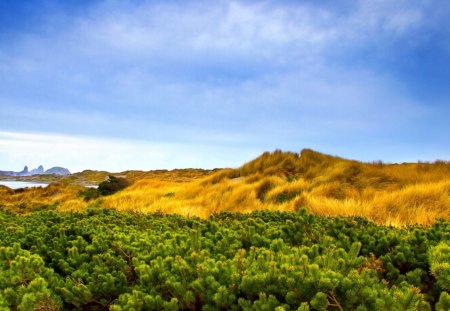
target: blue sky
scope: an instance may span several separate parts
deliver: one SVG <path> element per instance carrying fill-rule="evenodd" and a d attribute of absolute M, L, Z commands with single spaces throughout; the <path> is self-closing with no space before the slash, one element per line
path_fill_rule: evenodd
<path fill-rule="evenodd" d="M 391 162 L 450 159 L 450 2 L 442 0 L 280 1 L 3 1 L 0 6 L 0 169 L 21 169 L 23 165 L 66 166 L 74 172 L 89 168 L 112 170 L 193 167 L 215 167 L 238 166 L 267 150 L 279 149 L 297 151 L 306 148 L 365 161 L 380 160 Z"/>

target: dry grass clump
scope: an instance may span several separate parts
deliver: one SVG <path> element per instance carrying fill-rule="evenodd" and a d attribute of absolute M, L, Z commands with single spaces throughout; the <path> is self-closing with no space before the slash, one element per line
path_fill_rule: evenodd
<path fill-rule="evenodd" d="M 450 178 L 441 182 L 413 184 L 396 191 L 388 192 L 383 192 L 376 196 L 369 202 L 372 207 L 373 212 L 371 218 L 377 221 L 382 221 L 385 215 L 391 218 L 394 218 L 401 223 L 411 224 L 415 223 L 428 224 L 432 223 L 435 219 L 440 218 L 450 219 Z"/>
<path fill-rule="evenodd" d="M 56 207 L 61 204 L 66 204 L 72 200 L 78 200 L 78 194 L 84 187 L 76 185 L 51 184 L 46 187 L 41 187 L 25 188 L 14 190 L 9 189 L 5 191 L 3 186 L 0 191 L 0 205 L 4 208 L 13 210 L 21 213 L 25 213 L 37 208 L 43 208 Z M 78 204 L 80 209 L 81 204 Z"/>

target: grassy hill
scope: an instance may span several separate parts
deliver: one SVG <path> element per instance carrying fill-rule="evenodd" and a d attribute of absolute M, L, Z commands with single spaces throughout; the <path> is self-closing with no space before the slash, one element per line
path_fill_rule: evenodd
<path fill-rule="evenodd" d="M 149 212 L 175 213 L 188 216 L 199 216 L 205 218 L 219 211 L 246 212 L 261 210 L 293 211 L 303 207 L 316 214 L 334 216 L 362 216 L 380 224 L 400 226 L 411 224 L 432 224 L 436 218 L 450 219 L 450 163 L 441 161 L 426 163 L 385 164 L 380 162 L 366 163 L 336 157 L 306 149 L 298 153 L 277 151 L 268 152 L 236 169 L 218 169 L 213 171 L 195 170 L 153 171 L 147 172 L 131 171 L 115 174 L 131 180 L 132 184 L 125 189 L 114 194 L 86 202 L 74 186 L 53 186 L 62 188 L 58 191 L 67 195 L 58 197 L 53 194 L 46 197 L 45 190 L 26 190 L 19 194 L 0 190 L 0 206 L 14 206 L 19 202 L 26 207 L 28 202 L 27 197 L 43 197 L 42 203 L 47 199 L 59 209 L 67 211 L 84 209 L 89 205 L 99 205 L 116 209 Z M 107 177 L 108 172 L 88 171 L 62 180 L 67 182 L 84 179 L 86 183 L 99 182 Z M 37 196 L 36 191 L 43 193 Z"/>
<path fill-rule="evenodd" d="M 107 179 L 109 175 L 126 178 L 130 181 L 133 182 L 140 179 L 147 178 L 176 181 L 184 181 L 208 175 L 212 172 L 211 170 L 195 169 L 175 169 L 173 170 L 159 170 L 145 171 L 131 170 L 115 173 L 104 171 L 90 170 L 86 170 L 68 175 L 63 176 L 59 175 L 42 175 L 24 176 L 20 177 L 16 176 L 4 176 L 0 175 L 0 179 L 10 180 L 31 181 L 39 181 L 51 183 L 90 185 L 97 185 Z"/>
<path fill-rule="evenodd" d="M 226 169 L 215 172 L 204 178 L 182 183 L 152 179 L 139 180 L 127 189 L 103 200 L 103 205 L 123 210 L 158 211 L 206 217 L 216 212 L 225 211 L 251 212 L 257 210 L 269 210 L 290 211 L 305 207 L 316 214 L 325 215 L 362 216 L 378 223 L 398 226 L 415 223 L 430 224 L 437 218 L 450 218 L 450 162 L 392 164 L 374 163 L 363 163 L 323 154 L 310 150 L 303 150 L 300 154 L 282 151 L 268 152 L 236 169 Z"/>

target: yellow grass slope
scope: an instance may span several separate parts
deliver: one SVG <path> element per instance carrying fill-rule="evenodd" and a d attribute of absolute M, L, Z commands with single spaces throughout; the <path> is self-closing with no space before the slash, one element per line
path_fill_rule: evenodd
<path fill-rule="evenodd" d="M 236 169 L 218 169 L 213 171 L 195 170 L 152 171 L 148 172 L 131 171 L 120 173 L 132 182 L 131 186 L 113 195 L 86 202 L 80 192 L 85 188 L 71 184 L 64 180 L 63 184 L 53 184 L 46 188 L 28 189 L 14 191 L 0 186 L 0 207 L 25 212 L 36 208 L 51 207 L 61 211 L 76 211 L 86 209 L 89 205 L 110 207 L 115 209 L 148 212 L 177 213 L 182 215 L 205 217 L 220 211 L 247 212 L 259 210 L 293 211 L 303 207 L 317 214 L 333 216 L 362 216 L 380 224 L 400 226 L 411 224 L 430 224 L 437 218 L 450 219 L 450 162 L 393 164 L 373 163 L 363 163 L 323 154 L 310 150 L 304 150 L 300 153 L 275 151 L 266 153 Z M 96 172 L 80 174 L 84 177 L 92 175 L 92 180 L 106 177 L 107 172 Z"/>
<path fill-rule="evenodd" d="M 437 218 L 450 219 L 450 162 L 396 164 L 364 163 L 326 155 L 310 150 L 303 150 L 300 154 L 278 151 L 267 153 L 237 169 L 226 169 L 188 180 L 177 181 L 152 179 L 141 179 L 126 189 L 102 200 L 103 205 L 121 210 L 136 210 L 146 212 L 174 213 L 207 217 L 213 213 L 223 211 L 249 212 L 257 210 L 268 210 L 291 211 L 304 207 L 317 214 L 326 215 L 362 216 L 381 224 L 400 226 L 410 224 L 430 224 Z"/>
<path fill-rule="evenodd" d="M 39 209 L 57 209 L 63 211 L 68 211 L 81 210 L 87 208 L 87 203 L 80 199 L 79 193 L 86 188 L 78 185 L 62 184 L 50 184 L 49 186 L 44 188 L 38 187 L 19 189 L 15 191 L 3 186 L 0 186 L 0 208 L 20 213 L 27 213 L 32 210 Z"/>

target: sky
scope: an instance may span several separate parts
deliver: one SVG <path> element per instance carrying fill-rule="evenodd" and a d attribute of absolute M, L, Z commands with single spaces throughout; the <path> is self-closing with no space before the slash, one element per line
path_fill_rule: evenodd
<path fill-rule="evenodd" d="M 198 1 L 162 1 L 154 0 L 114 1 L 0 0 L 0 170 L 20 170 L 25 166 L 63 166 L 74 172 L 86 169 L 108 170 L 237 167 L 266 151 L 278 149 L 298 152 L 304 148 L 364 161 L 400 162 L 450 160 L 450 2 L 446 0 L 410 0 Z"/>

